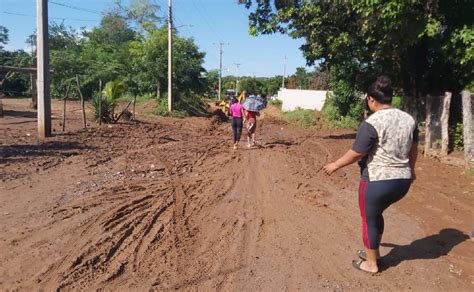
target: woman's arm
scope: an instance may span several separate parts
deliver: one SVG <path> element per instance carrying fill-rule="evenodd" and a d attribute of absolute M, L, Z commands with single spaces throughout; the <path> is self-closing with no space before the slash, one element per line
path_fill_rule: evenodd
<path fill-rule="evenodd" d="M 416 142 L 415 141 L 412 145 L 412 146 L 409 153 L 409 162 L 411 169 L 412 175 L 412 179 L 415 180 L 416 178 L 415 169 L 415 165 L 417 160 L 418 154 L 418 143 Z"/>
<path fill-rule="evenodd" d="M 324 172 L 328 175 L 331 175 L 336 171 L 341 168 L 351 164 L 357 161 L 365 155 L 365 153 L 360 153 L 350 149 L 344 155 L 334 162 L 331 163 L 323 167 Z"/>

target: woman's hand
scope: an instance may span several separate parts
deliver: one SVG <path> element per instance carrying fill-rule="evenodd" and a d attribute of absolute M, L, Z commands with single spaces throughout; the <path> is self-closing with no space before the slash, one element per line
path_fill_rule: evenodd
<path fill-rule="evenodd" d="M 351 164 L 357 161 L 365 155 L 365 153 L 359 153 L 354 151 L 350 149 L 340 158 L 334 162 L 327 165 L 323 167 L 324 172 L 328 175 L 331 175 L 336 171 L 341 168 Z"/>
<path fill-rule="evenodd" d="M 333 163 L 331 163 L 323 167 L 324 172 L 328 175 L 330 176 L 331 175 L 340 168 L 334 161 Z"/>

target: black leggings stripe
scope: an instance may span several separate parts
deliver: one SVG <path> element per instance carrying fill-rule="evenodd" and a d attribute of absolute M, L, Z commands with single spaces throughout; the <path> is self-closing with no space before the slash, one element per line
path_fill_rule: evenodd
<path fill-rule="evenodd" d="M 235 143 L 240 141 L 243 125 L 242 118 L 239 118 L 233 117 L 232 120 L 233 139 L 234 144 Z"/>
<path fill-rule="evenodd" d="M 411 179 L 395 179 L 393 180 L 371 181 L 361 180 L 359 187 L 359 206 L 362 219 L 362 230 L 364 246 L 370 249 L 377 249 L 380 244 L 380 239 L 384 229 L 384 222 L 383 213 L 385 209 L 405 196 L 411 185 Z"/>

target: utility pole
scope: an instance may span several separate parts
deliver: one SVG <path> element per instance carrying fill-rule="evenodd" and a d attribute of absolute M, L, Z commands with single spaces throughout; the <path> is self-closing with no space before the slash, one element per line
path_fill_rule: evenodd
<path fill-rule="evenodd" d="M 172 105 L 172 0 L 168 0 L 168 111 L 171 112 L 173 108 Z"/>
<path fill-rule="evenodd" d="M 41 142 L 47 137 L 51 137 L 51 106 L 49 68 L 49 56 L 48 33 L 48 0 L 36 0 L 37 18 L 37 72 L 38 116 L 38 137 Z"/>
<path fill-rule="evenodd" d="M 220 65 L 219 76 L 218 93 L 218 100 L 221 100 L 221 90 L 222 74 L 222 49 L 223 43 L 220 43 Z"/>
<path fill-rule="evenodd" d="M 236 87 L 235 92 L 237 98 L 238 95 L 238 91 L 239 75 L 239 69 L 240 65 L 243 65 L 239 63 L 234 63 L 236 66 L 237 70 L 236 83 Z"/>
<path fill-rule="evenodd" d="M 221 96 L 222 74 L 222 56 L 223 52 L 222 47 L 226 44 L 221 42 L 219 43 L 220 49 L 220 53 L 219 64 L 220 62 L 219 69 L 219 76 L 218 93 L 218 100 L 221 100 Z M 228 43 L 227 44 L 228 46 Z"/>
<path fill-rule="evenodd" d="M 286 64 L 287 58 L 285 54 L 284 61 L 284 67 L 282 81 L 282 88 L 285 88 L 285 84 L 286 68 Z"/>

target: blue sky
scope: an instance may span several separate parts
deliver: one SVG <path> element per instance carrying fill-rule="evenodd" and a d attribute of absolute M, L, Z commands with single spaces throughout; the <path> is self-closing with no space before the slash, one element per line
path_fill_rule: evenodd
<path fill-rule="evenodd" d="M 284 58 L 287 57 L 286 75 L 292 75 L 298 67 L 304 67 L 306 63 L 299 48 L 304 40 L 295 40 L 285 35 L 276 34 L 274 35 L 253 37 L 248 35 L 248 17 L 249 11 L 241 5 L 237 5 L 237 0 L 173 0 L 173 10 L 175 23 L 180 35 L 193 38 L 199 47 L 206 55 L 204 67 L 208 70 L 219 68 L 219 42 L 226 43 L 223 47 L 223 75 L 236 74 L 236 63 L 240 63 L 239 75 L 256 76 L 271 76 L 283 74 Z M 50 0 L 49 9 L 49 15 L 50 19 L 60 23 L 63 18 L 65 24 L 76 28 L 85 27 L 89 29 L 100 24 L 101 13 L 114 5 L 112 0 Z M 35 6 L 36 0 L 0 0 L 0 24 L 9 29 L 10 43 L 5 47 L 10 50 L 15 49 L 22 49 L 29 50 L 24 40 L 35 30 Z M 154 0 L 162 7 L 158 13 L 164 18 L 168 0 Z M 54 2 L 87 9 L 91 12 L 77 10 L 51 3 Z"/>

